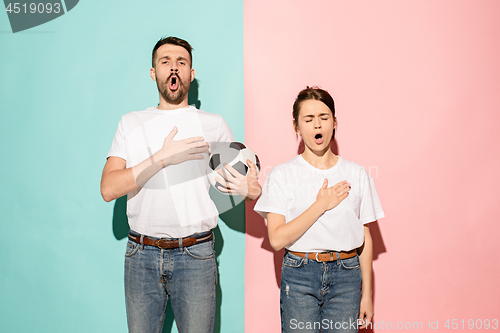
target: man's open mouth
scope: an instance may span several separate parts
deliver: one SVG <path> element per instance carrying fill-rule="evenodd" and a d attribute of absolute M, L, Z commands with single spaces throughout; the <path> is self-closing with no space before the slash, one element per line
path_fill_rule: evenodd
<path fill-rule="evenodd" d="M 174 75 L 173 75 L 170 80 L 169 89 L 173 91 L 174 91 L 178 89 L 179 82 L 178 78 Z"/>

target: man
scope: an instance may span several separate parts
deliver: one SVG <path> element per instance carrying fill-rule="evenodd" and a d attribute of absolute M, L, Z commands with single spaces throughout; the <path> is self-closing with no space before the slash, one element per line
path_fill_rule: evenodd
<path fill-rule="evenodd" d="M 131 230 L 127 244 L 125 264 L 125 290 L 128 326 L 130 332 L 160 332 L 162 327 L 167 303 L 170 298 L 175 319 L 179 332 L 212 332 L 214 326 L 217 271 L 213 246 L 212 229 L 217 225 L 218 211 L 209 196 L 209 184 L 205 173 L 209 150 L 216 148 L 218 143 L 234 141 L 231 131 L 221 116 L 204 112 L 188 105 L 188 90 L 196 75 L 192 65 L 192 49 L 189 43 L 176 37 L 168 37 L 160 40 L 154 47 L 150 75 L 157 84 L 160 102 L 158 106 L 124 115 L 119 124 L 102 174 L 101 191 L 104 200 L 108 202 L 127 194 L 127 213 Z M 251 172 L 244 178 L 228 165 L 219 182 L 224 186 L 226 192 L 237 193 L 247 200 L 253 200 L 260 195 L 261 189 L 257 181 L 257 172 L 254 164 L 247 160 Z"/>

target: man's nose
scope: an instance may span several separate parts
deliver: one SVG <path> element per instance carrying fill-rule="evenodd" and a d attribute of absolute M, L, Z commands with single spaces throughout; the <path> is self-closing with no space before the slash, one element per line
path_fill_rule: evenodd
<path fill-rule="evenodd" d="M 176 68 L 171 68 L 171 72 L 173 73 L 177 73 L 178 71 L 178 69 Z"/>

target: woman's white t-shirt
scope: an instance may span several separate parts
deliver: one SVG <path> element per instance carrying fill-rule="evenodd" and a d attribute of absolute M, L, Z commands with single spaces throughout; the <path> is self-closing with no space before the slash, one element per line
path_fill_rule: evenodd
<path fill-rule="evenodd" d="M 339 157 L 335 166 L 326 170 L 316 168 L 309 164 L 302 156 L 299 155 L 292 160 L 277 166 L 268 174 L 260 197 L 254 209 L 266 219 L 268 212 L 279 214 L 284 216 L 287 223 L 295 219 L 310 207 L 315 201 L 320 188 L 326 178 L 330 187 L 346 179 L 351 185 L 349 196 L 333 209 L 327 211 L 296 241 L 285 246 L 288 250 L 303 252 L 348 251 L 360 247 L 364 241 L 364 234 L 363 225 L 384 217 L 384 213 L 372 178 L 362 166 Z"/>

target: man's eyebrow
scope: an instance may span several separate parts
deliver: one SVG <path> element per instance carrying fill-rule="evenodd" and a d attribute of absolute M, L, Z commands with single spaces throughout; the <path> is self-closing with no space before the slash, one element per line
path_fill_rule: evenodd
<path fill-rule="evenodd" d="M 172 58 L 168 55 L 165 55 L 165 56 L 158 58 L 158 61 L 162 60 L 160 59 L 165 59 L 169 60 Z M 177 61 L 182 60 L 188 62 L 188 59 L 182 56 L 178 56 L 180 57 L 177 57 Z"/>
<path fill-rule="evenodd" d="M 159 58 L 158 59 L 159 62 L 161 59 L 170 59 L 170 56 L 167 55 Z"/>

